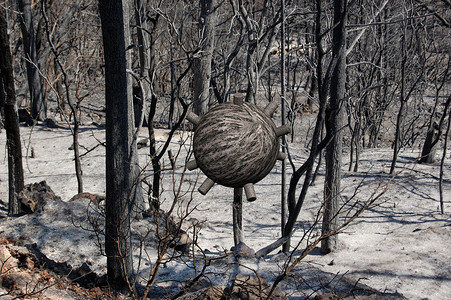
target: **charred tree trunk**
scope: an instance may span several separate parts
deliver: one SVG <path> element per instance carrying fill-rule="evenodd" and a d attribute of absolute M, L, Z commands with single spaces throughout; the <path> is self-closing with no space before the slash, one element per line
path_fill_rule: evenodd
<path fill-rule="evenodd" d="M 236 14 L 243 29 L 242 34 L 247 34 L 246 65 L 247 80 L 246 101 L 256 104 L 256 96 L 259 89 L 259 83 L 263 68 L 269 56 L 270 49 L 280 25 L 280 10 L 277 12 L 273 11 L 273 19 L 267 23 L 265 27 L 261 25 L 265 22 L 264 17 L 268 15 L 271 10 L 270 7 L 269 2 L 263 2 L 260 18 L 256 18 L 252 7 L 247 5 L 251 3 L 249 3 L 238 1 L 239 4 L 234 8 Z M 263 46 L 262 40 L 266 40 L 266 46 Z"/>
<path fill-rule="evenodd" d="M 156 107 L 158 99 L 154 93 L 153 85 L 155 68 L 155 49 L 154 45 L 157 33 L 159 14 L 152 15 L 148 9 L 146 3 L 142 0 L 135 0 L 135 16 L 138 23 L 137 32 L 139 47 L 139 61 L 140 65 L 139 72 L 139 83 L 142 107 L 143 111 L 141 111 L 140 120 L 146 117 L 148 134 L 150 143 L 149 150 L 154 173 L 149 204 L 152 208 L 158 210 L 159 206 L 161 167 L 156 150 L 156 144 L 154 128 L 154 118 L 156 111 Z M 174 108 L 173 102 L 171 101 L 170 115 L 169 120 L 169 127 L 172 127 L 172 116 Z M 142 126 L 141 120 L 137 125 Z"/>
<path fill-rule="evenodd" d="M 425 141 L 423 145 L 420 161 L 422 163 L 433 163 L 435 160 L 436 150 L 440 140 L 445 122 L 448 110 L 451 105 L 451 94 L 446 101 L 442 116 L 439 123 L 433 121 L 428 130 Z"/>
<path fill-rule="evenodd" d="M 395 138 L 393 144 L 393 156 L 390 169 L 390 174 L 394 174 L 399 153 L 405 142 L 405 136 L 408 131 L 407 129 L 412 128 L 412 123 L 406 128 L 405 124 L 407 120 L 407 108 L 409 100 L 419 83 L 424 77 L 426 66 L 426 52 L 423 47 L 419 46 L 421 40 L 417 34 L 411 34 L 417 31 L 417 24 L 415 20 L 409 20 L 410 15 L 406 15 L 402 23 L 403 24 L 400 42 L 401 59 L 400 70 L 400 86 L 399 97 L 400 105 L 396 121 Z"/>
<path fill-rule="evenodd" d="M 47 108 L 44 98 L 42 85 L 40 80 L 38 59 L 37 57 L 36 40 L 34 32 L 33 20 L 30 0 L 18 0 L 18 5 L 20 13 L 20 22 L 23 39 L 24 54 L 26 62 L 27 78 L 31 102 L 31 115 L 34 120 L 43 120 L 46 118 Z"/>
<path fill-rule="evenodd" d="M 435 122 L 434 121 L 428 129 L 426 136 L 425 141 L 423 145 L 422 151 L 420 159 L 420 162 L 425 163 L 434 163 L 437 147 L 437 143 L 434 143 L 434 141 L 438 140 L 439 132 L 439 127 L 437 123 Z"/>
<path fill-rule="evenodd" d="M 312 179 L 313 171 L 316 157 L 324 148 L 330 138 L 327 135 L 321 142 L 321 132 L 324 125 L 325 111 L 328 87 L 328 83 L 330 76 L 326 74 L 323 79 L 323 65 L 324 51 L 322 47 L 323 41 L 322 39 L 324 35 L 321 32 L 321 19 L 322 9 L 321 0 L 317 0 L 316 5 L 317 11 L 315 19 L 315 33 L 317 49 L 317 60 L 316 69 L 318 86 L 319 109 L 312 140 L 309 158 L 305 161 L 303 165 L 292 174 L 287 195 L 288 217 L 286 224 L 285 224 L 282 238 L 261 250 L 256 255 L 260 257 L 272 251 L 281 245 L 285 244 L 289 245 L 289 239 L 293 231 L 294 227 L 303 205 Z M 296 201 L 296 191 L 298 183 L 304 174 L 304 182 L 300 194 Z"/>
<path fill-rule="evenodd" d="M 282 16 L 281 33 L 281 82 L 281 121 L 282 125 L 286 125 L 286 107 L 285 103 L 286 89 L 286 63 L 285 42 L 286 38 L 285 23 L 285 0 L 281 0 L 281 5 Z M 284 159 L 281 162 L 281 216 L 281 232 L 283 236 L 285 226 L 288 218 L 288 206 L 286 192 L 286 163 Z M 285 136 L 282 136 L 282 152 L 286 154 L 287 141 Z M 289 252 L 290 248 L 290 239 L 283 245 L 282 250 L 284 252 Z M 294 119 L 291 121 L 294 122 Z"/>
<path fill-rule="evenodd" d="M 41 8 L 44 21 L 45 33 L 48 42 L 51 50 L 54 56 L 55 69 L 60 69 L 62 76 L 63 77 L 56 82 L 57 87 L 63 84 L 64 86 L 65 97 L 68 104 L 70 108 L 74 121 L 72 131 L 73 143 L 72 147 L 74 152 L 75 169 L 77 181 L 78 189 L 78 193 L 83 193 L 83 175 L 81 162 L 79 150 L 80 147 L 79 142 L 79 127 L 80 123 L 79 116 L 79 111 L 80 103 L 76 103 L 71 99 L 70 92 L 70 86 L 68 76 L 65 68 L 62 63 L 60 58 L 60 54 L 54 44 L 51 38 L 50 28 L 50 24 L 47 13 L 46 8 L 45 2 L 41 2 Z"/>
<path fill-rule="evenodd" d="M 152 187 L 151 202 L 150 204 L 151 208 L 157 211 L 160 209 L 159 204 L 160 190 L 161 168 L 157 153 L 157 148 L 154 128 L 153 126 L 154 118 L 156 111 L 157 97 L 154 95 L 152 95 L 151 101 L 148 118 L 148 131 L 150 143 L 149 149 L 153 170 L 153 178 Z"/>
<path fill-rule="evenodd" d="M 192 67 L 193 75 L 193 90 L 194 96 L 193 109 L 195 114 L 201 116 L 207 112 L 210 99 L 211 64 L 215 37 L 215 31 L 216 17 L 215 12 L 216 0 L 199 0 L 200 2 L 199 33 L 200 31 L 199 52 L 193 60 Z"/>
<path fill-rule="evenodd" d="M 1 76 L 1 71 L 0 74 L 0 132 L 1 134 L 1 130 L 5 127 L 4 123 L 5 113 L 4 114 L 5 101 L 6 97 L 5 92 L 3 88 L 3 82 Z"/>
<path fill-rule="evenodd" d="M 346 72 L 346 34 L 347 12 L 347 0 L 338 0 L 334 2 L 334 25 L 332 43 L 332 63 L 337 62 L 332 72 L 330 84 L 330 96 L 326 121 L 326 129 L 332 138 L 326 149 L 325 155 L 326 169 L 324 189 L 324 211 L 322 233 L 324 237 L 321 243 L 321 253 L 328 253 L 337 249 L 338 241 L 337 236 L 335 232 L 338 227 L 338 216 L 340 191 L 342 154 L 343 103 L 345 94 Z"/>
<path fill-rule="evenodd" d="M 144 119 L 148 117 L 150 97 L 153 92 L 153 83 L 155 67 L 155 50 L 153 45 L 155 41 L 156 28 L 158 21 L 160 15 L 152 16 L 150 11 L 148 11 L 146 4 L 143 0 L 135 0 L 135 16 L 137 24 L 137 35 L 139 47 L 138 49 L 139 61 L 139 76 L 138 80 L 140 97 L 136 99 L 139 103 L 140 108 L 139 113 L 135 113 L 135 123 L 137 127 L 145 125 Z"/>
<path fill-rule="evenodd" d="M 105 62 L 106 131 L 106 185 L 106 214 L 105 237 L 105 249 L 107 257 L 107 274 L 109 283 L 114 289 L 128 292 L 132 290 L 133 265 L 132 256 L 131 232 L 130 227 L 132 208 L 134 203 L 137 187 L 135 182 L 136 178 L 136 142 L 133 138 L 134 123 L 131 84 L 130 77 L 126 75 L 129 68 L 126 50 L 129 44 L 128 33 L 128 5 L 126 0 L 118 1 L 99 0 L 99 9 L 102 28 Z"/>
<path fill-rule="evenodd" d="M 170 104 L 169 113 L 168 124 L 168 128 L 171 129 L 173 125 L 174 114 L 175 108 L 177 88 L 176 87 L 176 69 L 175 65 L 176 63 L 174 57 L 174 50 L 172 44 L 169 50 L 170 60 L 169 66 L 170 64 L 170 90 L 171 88 L 170 97 Z"/>
<path fill-rule="evenodd" d="M 21 205 L 18 201 L 16 195 L 24 188 L 24 179 L 22 161 L 22 155 L 20 135 L 18 115 L 16 102 L 12 62 L 12 58 L 9 46 L 9 38 L 7 34 L 7 22 L 3 15 L 3 10 L 0 10 L 0 83 L 0 91 L 4 96 L 4 100 L 5 125 L 7 137 L 8 163 L 9 191 L 9 198 L 8 215 L 16 215 L 22 212 Z"/>
<path fill-rule="evenodd" d="M 393 174 L 395 169 L 399 153 L 401 147 L 402 137 L 402 132 L 404 125 L 405 114 L 406 106 L 406 100 L 404 91 L 405 81 L 405 75 L 402 75 L 401 84 L 401 92 L 400 107 L 397 116 L 396 122 L 395 137 L 393 143 L 393 155 L 390 170 L 390 174 Z M 402 66 L 402 73 L 404 73 L 405 68 Z"/>
<path fill-rule="evenodd" d="M 449 111 L 448 112 L 448 120 L 444 136 L 444 142 L 443 151 L 440 163 L 439 180 L 439 188 L 440 202 L 440 206 L 441 214 L 444 214 L 444 203 L 443 182 L 443 173 L 445 160 L 446 158 L 448 141 L 451 125 L 451 110 Z M 451 97 L 450 95 L 448 99 L 450 99 Z M 446 110 L 445 113 L 443 114 L 446 114 Z"/>

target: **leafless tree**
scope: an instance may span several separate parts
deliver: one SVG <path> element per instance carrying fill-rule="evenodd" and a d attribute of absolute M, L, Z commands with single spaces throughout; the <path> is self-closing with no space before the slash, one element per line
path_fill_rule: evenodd
<path fill-rule="evenodd" d="M 446 7 L 446 3 L 438 4 L 433 6 L 419 0 L 425 10 L 424 14 L 433 12 L 434 16 L 425 17 L 425 26 L 428 34 L 425 34 L 423 42 L 427 51 L 431 53 L 425 65 L 425 80 L 429 88 L 433 93 L 434 103 L 432 107 L 428 112 L 429 116 L 426 126 L 427 130 L 421 153 L 420 162 L 427 163 L 432 163 L 435 159 L 435 154 L 440 145 L 440 141 L 444 128 L 448 109 L 450 105 L 450 100 L 447 94 L 448 83 L 451 76 L 451 62 L 449 49 L 443 47 L 447 42 L 446 32 L 449 32 L 450 27 L 443 23 L 446 17 L 446 13 L 440 11 Z M 448 98 L 444 102 L 442 98 Z"/>
<path fill-rule="evenodd" d="M 451 108 L 448 113 L 448 124 L 447 124 L 444 136 L 445 143 L 444 141 L 443 151 L 440 163 L 439 184 L 440 207 L 440 210 L 443 215 L 444 213 L 444 201 L 443 180 L 443 176 L 444 163 L 446 158 L 447 150 L 447 145 L 449 137 L 451 126 Z"/>
<path fill-rule="evenodd" d="M 279 274 L 275 278 L 269 294 L 268 299 L 273 295 L 278 285 L 289 276 L 296 266 L 300 263 L 316 248 L 326 239 L 332 235 L 336 235 L 343 231 L 366 211 L 372 207 L 379 205 L 383 200 L 381 199 L 390 189 L 404 181 L 404 179 L 398 179 L 394 176 L 385 182 L 381 181 L 375 189 L 367 199 L 359 199 L 359 190 L 364 181 L 361 182 L 347 200 L 340 204 L 336 214 L 341 216 L 342 221 L 334 230 L 327 233 L 323 231 L 319 235 L 315 234 L 323 217 L 324 210 L 322 205 L 308 227 L 305 227 L 303 233 L 284 263 Z M 256 254 L 262 253 L 262 249 Z"/>
<path fill-rule="evenodd" d="M 410 6 L 406 5 L 402 9 L 404 10 L 403 19 L 401 23 L 401 36 L 399 41 L 400 55 L 399 94 L 399 108 L 396 119 L 395 135 L 393 145 L 393 156 L 390 169 L 390 174 L 394 173 L 399 152 L 403 145 L 404 141 L 405 130 L 407 114 L 407 105 L 409 100 L 413 97 L 418 85 L 423 79 L 426 60 L 426 55 L 425 50 L 421 45 L 421 38 L 419 34 L 420 26 L 419 22 L 414 18 L 415 11 Z"/>
<path fill-rule="evenodd" d="M 0 92 L 4 101 L 5 125 L 7 137 L 8 163 L 9 193 L 8 215 L 16 215 L 22 212 L 21 204 L 17 198 L 17 194 L 24 188 L 24 177 L 22 163 L 22 154 L 18 115 L 15 92 L 12 59 L 7 31 L 7 22 L 4 16 L 3 8 L 0 8 L 0 76 Z"/>
<path fill-rule="evenodd" d="M 199 45 L 198 50 L 194 55 L 192 64 L 193 76 L 193 112 L 200 116 L 206 113 L 210 102 L 211 63 L 212 61 L 215 38 L 216 14 L 217 7 L 216 0 L 199 0 L 200 5 L 199 26 Z"/>
<path fill-rule="evenodd" d="M 133 265 L 130 226 L 132 211 L 138 187 L 136 183 L 137 153 L 136 143 L 133 139 L 133 130 L 134 126 L 131 86 L 131 79 L 127 72 L 130 68 L 130 60 L 127 56 L 126 49 L 130 46 L 128 1 L 119 1 L 115 2 L 99 0 L 99 8 L 101 20 L 105 60 L 105 89 L 106 111 L 106 171 L 108 175 L 106 179 L 106 201 L 105 250 L 107 255 L 108 281 L 114 289 L 128 292 L 132 292 Z"/>
<path fill-rule="evenodd" d="M 45 23 L 45 30 L 47 41 L 52 52 L 54 56 L 54 62 L 57 66 L 62 75 L 62 81 L 57 81 L 57 86 L 56 90 L 62 85 L 58 84 L 58 83 L 62 83 L 64 85 L 65 97 L 68 104 L 70 108 L 73 119 L 73 128 L 71 127 L 72 131 L 73 141 L 72 147 L 74 152 L 75 168 L 78 186 L 78 193 L 83 193 L 83 182 L 81 161 L 80 157 L 79 148 L 79 129 L 80 123 L 79 116 L 80 106 L 80 102 L 74 103 L 71 96 L 69 80 L 67 72 L 67 68 L 63 64 L 61 57 L 61 53 L 57 49 L 55 45 L 52 40 L 50 29 L 51 25 L 47 14 L 47 10 L 45 2 L 41 2 L 41 6 L 43 18 Z M 75 5 L 71 7 L 75 10 L 77 8 Z M 57 96 L 59 97 L 59 93 L 57 92 Z M 59 103 L 63 103 L 60 99 Z"/>
<path fill-rule="evenodd" d="M 344 122 L 343 117 L 346 76 L 346 35 L 347 13 L 347 0 L 334 1 L 334 16 L 332 46 L 332 61 L 333 69 L 330 81 L 330 96 L 328 106 L 326 112 L 326 129 L 332 137 L 326 148 L 325 156 L 326 168 L 324 191 L 324 208 L 323 225 L 322 229 L 325 236 L 321 243 L 321 252 L 328 253 L 337 249 L 338 240 L 336 235 L 332 235 L 329 233 L 336 231 L 339 225 L 337 216 L 341 190 L 341 176 L 342 160 L 343 126 Z"/>
<path fill-rule="evenodd" d="M 387 33 L 386 24 L 383 23 L 384 13 L 389 1 L 385 1 L 373 9 L 366 9 L 367 5 L 366 1 L 362 0 L 349 15 L 351 20 L 350 23 L 359 24 L 364 27 L 349 28 L 352 43 L 347 49 L 348 57 L 347 69 L 349 79 L 347 83 L 347 90 L 350 91 L 346 102 L 346 109 L 348 117 L 348 125 L 351 134 L 349 171 L 353 170 L 358 171 L 360 155 L 361 149 L 365 147 L 374 147 L 385 112 L 390 103 L 387 98 L 381 90 L 388 88 L 384 80 L 387 81 L 383 74 L 384 64 L 385 47 L 384 38 Z"/>
<path fill-rule="evenodd" d="M 323 30 L 323 13 L 322 0 L 316 1 L 315 28 L 315 40 L 317 54 L 316 69 L 316 78 L 318 82 L 318 94 L 319 108 L 312 137 L 309 156 L 305 162 L 298 168 L 293 173 L 290 180 L 287 198 L 288 212 L 288 219 L 285 225 L 282 237 L 257 252 L 257 256 L 263 256 L 284 244 L 284 249 L 288 249 L 290 244 L 290 238 L 307 195 L 311 182 L 317 156 L 326 146 L 331 139 L 330 132 L 321 140 L 321 133 L 324 125 L 326 114 L 326 107 L 330 84 L 331 74 L 333 68 L 331 62 L 325 70 L 327 63 L 325 60 L 326 52 L 323 46 L 325 45 L 324 39 L 325 37 Z M 298 183 L 304 175 L 302 187 L 298 197 L 296 200 L 296 193 L 298 189 Z"/>
<path fill-rule="evenodd" d="M 20 13 L 20 21 L 23 40 L 24 60 L 25 58 L 27 73 L 27 78 L 31 102 L 31 114 L 34 120 L 42 120 L 46 119 L 47 109 L 47 105 L 44 99 L 43 90 L 39 72 L 39 63 L 37 53 L 37 43 L 38 43 L 34 27 L 31 0 L 18 0 L 18 6 Z"/>

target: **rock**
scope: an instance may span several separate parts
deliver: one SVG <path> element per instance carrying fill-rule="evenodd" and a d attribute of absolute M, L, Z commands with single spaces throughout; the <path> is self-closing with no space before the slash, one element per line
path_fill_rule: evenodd
<path fill-rule="evenodd" d="M 146 138 L 139 140 L 137 143 L 137 148 L 139 149 L 143 148 L 148 147 L 150 146 L 150 142 L 148 138 Z"/>
<path fill-rule="evenodd" d="M 189 252 L 190 246 L 192 245 L 193 241 L 185 231 L 181 230 L 178 236 L 175 240 L 171 245 L 176 251 L 181 251 L 179 252 L 185 253 Z"/>
<path fill-rule="evenodd" d="M 2 275 L 1 278 L 1 283 L 2 287 L 3 287 L 10 291 L 14 291 L 14 294 L 26 294 L 27 292 L 27 287 L 32 286 L 33 282 L 33 278 L 32 275 L 27 272 L 23 271 L 19 271 L 21 272 L 16 272 Z"/>
<path fill-rule="evenodd" d="M 72 277 L 68 278 L 72 280 L 83 286 L 91 288 L 95 287 L 98 282 L 100 277 L 93 271 L 92 270 L 88 263 L 84 262 L 81 266 L 73 271 Z"/>
<path fill-rule="evenodd" d="M 53 118 L 48 118 L 43 121 L 43 125 L 49 128 L 61 128 L 61 126 L 59 126 Z"/>
<path fill-rule="evenodd" d="M 16 259 L 17 259 L 17 266 L 21 268 L 32 269 L 39 265 L 38 258 L 37 260 L 36 256 L 29 252 L 26 248 L 20 247 L 13 245 L 8 245 L 8 249 L 11 255 Z"/>
<path fill-rule="evenodd" d="M 7 245 L 0 245 L 0 258 L 1 270 L 1 274 L 3 274 L 7 272 L 13 268 L 18 266 L 18 260 L 14 257 L 12 255 Z"/>
<path fill-rule="evenodd" d="M 33 126 L 34 124 L 33 118 L 32 118 L 30 113 L 27 109 L 21 108 L 18 109 L 19 123 L 24 123 L 28 126 Z"/>
<path fill-rule="evenodd" d="M 46 205 L 48 201 L 61 201 L 61 198 L 55 195 L 55 194 L 45 181 L 41 181 L 43 182 L 37 183 L 29 184 L 25 186 L 23 190 L 19 192 L 18 196 L 18 200 L 22 205 L 22 210 L 26 213 L 33 213 L 36 211 L 40 211 L 44 210 L 44 206 Z"/>

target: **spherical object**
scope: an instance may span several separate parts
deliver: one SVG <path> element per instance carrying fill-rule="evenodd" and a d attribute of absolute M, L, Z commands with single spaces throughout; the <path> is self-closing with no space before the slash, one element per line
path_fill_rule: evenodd
<path fill-rule="evenodd" d="M 227 102 L 215 106 L 201 118 L 194 133 L 193 148 L 197 165 L 207 176 L 215 182 L 228 187 L 242 187 L 246 184 L 258 182 L 269 173 L 275 163 L 280 146 L 274 122 L 261 109 L 254 105 L 247 103 L 239 105 Z"/>

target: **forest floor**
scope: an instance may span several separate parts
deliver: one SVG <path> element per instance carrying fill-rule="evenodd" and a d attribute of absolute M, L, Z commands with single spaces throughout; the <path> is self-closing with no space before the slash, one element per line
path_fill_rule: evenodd
<path fill-rule="evenodd" d="M 443 180 L 444 214 L 440 214 L 439 191 L 439 163 L 419 165 L 416 161 L 421 149 L 405 149 L 400 153 L 395 176 L 388 174 L 392 153 L 390 148 L 363 149 L 358 172 L 343 171 L 342 190 L 344 210 L 360 208 L 376 195 L 380 195 L 371 206 L 339 234 L 340 245 L 338 251 L 322 256 L 317 247 L 295 267 L 288 278 L 280 283 L 279 288 L 291 299 L 302 299 L 328 293 L 336 293 L 342 296 L 372 295 L 378 299 L 384 297 L 392 299 L 451 299 L 451 160 L 448 153 L 445 163 Z M 74 169 L 71 132 L 67 127 L 53 128 L 40 125 L 33 127 L 21 127 L 24 161 L 25 184 L 45 181 L 57 196 L 47 200 L 44 207 L 36 212 L 18 217 L 7 217 L 8 181 L 5 131 L 0 134 L 0 244 L 2 264 L 0 295 L 12 298 L 25 295 L 30 298 L 57 299 L 115 298 L 105 287 L 106 259 L 101 249 L 102 236 L 92 230 L 96 221 L 101 220 L 101 206 L 93 205 L 88 197 L 77 197 L 77 182 Z M 175 169 L 171 170 L 168 157 L 164 156 L 162 208 L 167 209 L 179 194 L 176 213 L 180 218 L 188 207 L 192 209 L 182 226 L 197 241 L 198 249 L 193 256 L 177 256 L 162 265 L 156 282 L 151 290 L 154 298 L 171 297 L 200 272 L 206 261 L 210 263 L 204 270 L 204 281 L 215 286 L 227 286 L 237 274 L 257 275 L 272 284 L 291 257 L 276 250 L 262 259 L 230 252 L 233 245 L 232 216 L 233 189 L 215 185 L 205 197 L 197 192 L 196 183 L 206 177 L 196 171 L 183 171 L 190 148 L 191 132 L 177 131 L 168 148 L 176 155 Z M 280 237 L 280 189 L 281 167 L 278 161 L 270 174 L 256 185 L 257 200 L 251 203 L 245 202 L 243 220 L 245 244 L 256 252 Z M 82 157 L 84 191 L 97 195 L 105 195 L 105 147 L 99 144 L 105 140 L 105 128 L 93 125 L 86 125 L 81 128 L 80 140 Z M 321 207 L 324 171 L 320 169 L 315 184 L 310 187 L 291 245 L 300 247 L 293 253 L 294 259 L 306 245 L 301 239 L 305 232 L 310 232 L 308 240 L 313 241 L 320 231 L 320 224 L 314 224 Z M 134 266 L 143 284 L 156 257 L 155 227 L 148 218 L 141 218 L 132 224 L 136 236 L 146 236 L 142 247 L 136 247 Z M 308 151 L 302 140 L 296 140 L 289 145 L 294 165 L 298 167 L 307 159 Z M 141 166 L 146 169 L 143 174 L 151 178 L 152 173 L 147 147 L 139 150 Z M 158 128 L 157 137 L 160 147 L 168 135 L 168 130 Z M 348 154 L 345 153 L 343 170 L 348 170 Z M 288 179 L 293 171 L 288 164 Z M 139 246 L 139 238 L 133 241 Z M 142 138 L 147 135 L 143 129 Z"/>

